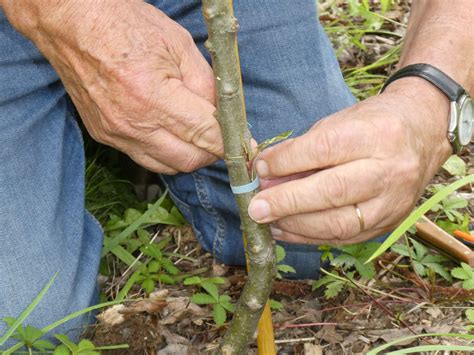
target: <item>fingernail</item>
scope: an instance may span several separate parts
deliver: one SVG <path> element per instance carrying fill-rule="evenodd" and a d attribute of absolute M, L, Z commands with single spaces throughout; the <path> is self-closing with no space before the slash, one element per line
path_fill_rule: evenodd
<path fill-rule="evenodd" d="M 258 160 L 255 166 L 259 177 L 264 178 L 268 176 L 269 175 L 269 171 L 268 164 L 263 160 Z"/>
<path fill-rule="evenodd" d="M 250 203 L 248 211 L 249 215 L 253 220 L 258 221 L 259 221 L 266 218 L 270 216 L 270 212 L 271 214 L 269 203 L 264 200 L 254 200 Z"/>
<path fill-rule="evenodd" d="M 277 236 L 281 236 L 283 232 L 279 229 L 274 227 L 270 227 L 271 232 L 272 236 L 277 237 Z"/>

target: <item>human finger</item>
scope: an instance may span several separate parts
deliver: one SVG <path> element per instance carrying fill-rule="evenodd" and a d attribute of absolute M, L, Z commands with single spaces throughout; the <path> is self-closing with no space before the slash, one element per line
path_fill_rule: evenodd
<path fill-rule="evenodd" d="M 267 189 L 274 186 L 279 185 L 283 183 L 303 178 L 311 175 L 315 173 L 317 171 L 307 171 L 309 172 L 304 172 L 283 177 L 281 177 L 273 179 L 260 179 L 260 189 L 263 190 Z"/>
<path fill-rule="evenodd" d="M 288 216 L 324 210 L 356 203 L 361 201 L 365 201 L 377 196 L 383 192 L 386 186 L 386 179 L 384 171 L 376 159 L 369 160 L 359 160 L 351 162 L 318 172 L 307 177 L 283 183 L 259 192 L 252 200 L 249 206 L 249 214 L 251 218 L 260 223 L 267 223 Z"/>
<path fill-rule="evenodd" d="M 163 95 L 161 99 L 163 103 L 162 110 L 159 114 L 160 124 L 182 140 L 203 149 L 212 154 L 222 157 L 224 152 L 221 130 L 218 122 L 214 115 L 215 107 L 207 100 L 194 93 L 190 90 L 178 79 L 170 78 L 163 89 Z"/>
<path fill-rule="evenodd" d="M 256 170 L 262 178 L 280 177 L 315 169 L 320 169 L 344 163 L 354 160 L 368 158 L 373 154 L 374 146 L 377 135 L 373 133 L 373 126 L 363 120 L 345 118 L 340 118 L 344 111 L 318 122 L 311 130 L 301 136 L 280 143 L 264 151 L 256 163 Z"/>
<path fill-rule="evenodd" d="M 148 170 L 153 172 L 158 173 L 169 175 L 175 175 L 178 171 L 164 164 L 149 156 L 145 154 L 129 154 L 130 158 L 136 162 L 139 165 Z"/>
<path fill-rule="evenodd" d="M 311 238 L 293 233 L 281 230 L 282 229 L 273 228 L 272 230 L 274 239 L 288 243 L 299 244 L 325 245 L 336 246 L 355 244 L 362 242 L 367 241 L 382 235 L 389 231 L 391 229 L 379 229 L 363 233 L 349 240 L 332 240 L 315 238 Z"/>
<path fill-rule="evenodd" d="M 329 240 L 349 240 L 364 232 L 374 226 L 377 216 L 360 204 L 358 207 L 363 217 L 363 224 L 359 218 L 355 205 L 341 207 L 318 212 L 301 214 L 281 219 L 274 224 L 282 230 L 301 235 L 310 238 Z"/>
<path fill-rule="evenodd" d="M 214 155 L 209 153 L 203 149 L 197 147 L 180 139 L 165 129 L 161 128 L 149 134 L 145 137 L 141 143 L 141 148 L 144 153 L 159 162 L 179 172 L 191 172 L 196 170 L 201 167 L 209 165 L 219 159 Z"/>
<path fill-rule="evenodd" d="M 373 209 L 375 204 L 372 200 L 352 206 L 347 206 L 340 208 L 314 213 L 298 215 L 282 219 L 275 223 L 272 232 L 275 238 L 296 243 L 324 244 L 337 245 L 352 244 L 378 236 L 394 228 L 395 224 L 386 224 L 380 223 L 380 217 L 377 211 Z M 357 208 L 359 209 L 362 220 L 358 216 Z"/>

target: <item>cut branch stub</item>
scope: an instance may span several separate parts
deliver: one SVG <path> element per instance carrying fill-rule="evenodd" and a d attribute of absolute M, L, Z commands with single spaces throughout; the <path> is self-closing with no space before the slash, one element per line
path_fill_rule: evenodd
<path fill-rule="evenodd" d="M 225 159 L 231 185 L 238 186 L 247 184 L 251 181 L 252 177 L 247 168 L 251 136 L 247 126 L 236 35 L 239 28 L 237 20 L 233 15 L 232 0 L 203 0 L 203 14 L 207 24 L 209 37 L 205 44 L 212 57 L 212 63 L 216 81 L 217 93 L 217 115 L 223 134 L 225 150 Z M 255 223 L 248 215 L 248 208 L 251 198 L 257 193 L 253 191 L 235 196 L 240 212 L 242 230 L 247 242 L 247 252 L 249 276 L 238 303 L 228 332 L 224 337 L 221 352 L 227 354 L 243 354 L 248 344 L 254 337 L 259 319 L 270 294 L 272 282 L 275 274 L 275 264 L 274 243 L 268 226 Z"/>

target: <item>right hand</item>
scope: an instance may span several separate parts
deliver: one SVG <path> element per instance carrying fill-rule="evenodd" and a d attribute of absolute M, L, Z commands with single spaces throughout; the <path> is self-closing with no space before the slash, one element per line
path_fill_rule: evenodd
<path fill-rule="evenodd" d="M 201 54 L 187 31 L 156 8 L 141 1 L 70 1 L 58 3 L 51 0 L 18 1 L 3 1 L 3 7 L 12 24 L 35 43 L 56 70 L 73 101 L 88 131 L 94 139 L 124 152 L 140 165 L 152 171 L 168 174 L 179 172 L 190 172 L 212 163 L 223 156 L 223 144 L 219 125 L 213 114 L 215 110 L 215 87 L 212 69 Z"/>

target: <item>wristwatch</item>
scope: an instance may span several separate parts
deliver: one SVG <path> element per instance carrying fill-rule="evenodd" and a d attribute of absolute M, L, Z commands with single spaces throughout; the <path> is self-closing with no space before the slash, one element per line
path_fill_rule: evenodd
<path fill-rule="evenodd" d="M 449 98 L 450 102 L 449 124 L 447 137 L 453 147 L 454 153 L 460 154 L 465 147 L 469 144 L 473 136 L 474 124 L 474 103 L 467 91 L 449 76 L 433 66 L 428 64 L 421 63 L 407 66 L 399 70 L 390 77 L 385 83 L 379 93 L 383 92 L 389 84 L 396 80 L 404 77 L 415 76 L 420 77 L 428 81 L 439 89 Z"/>

